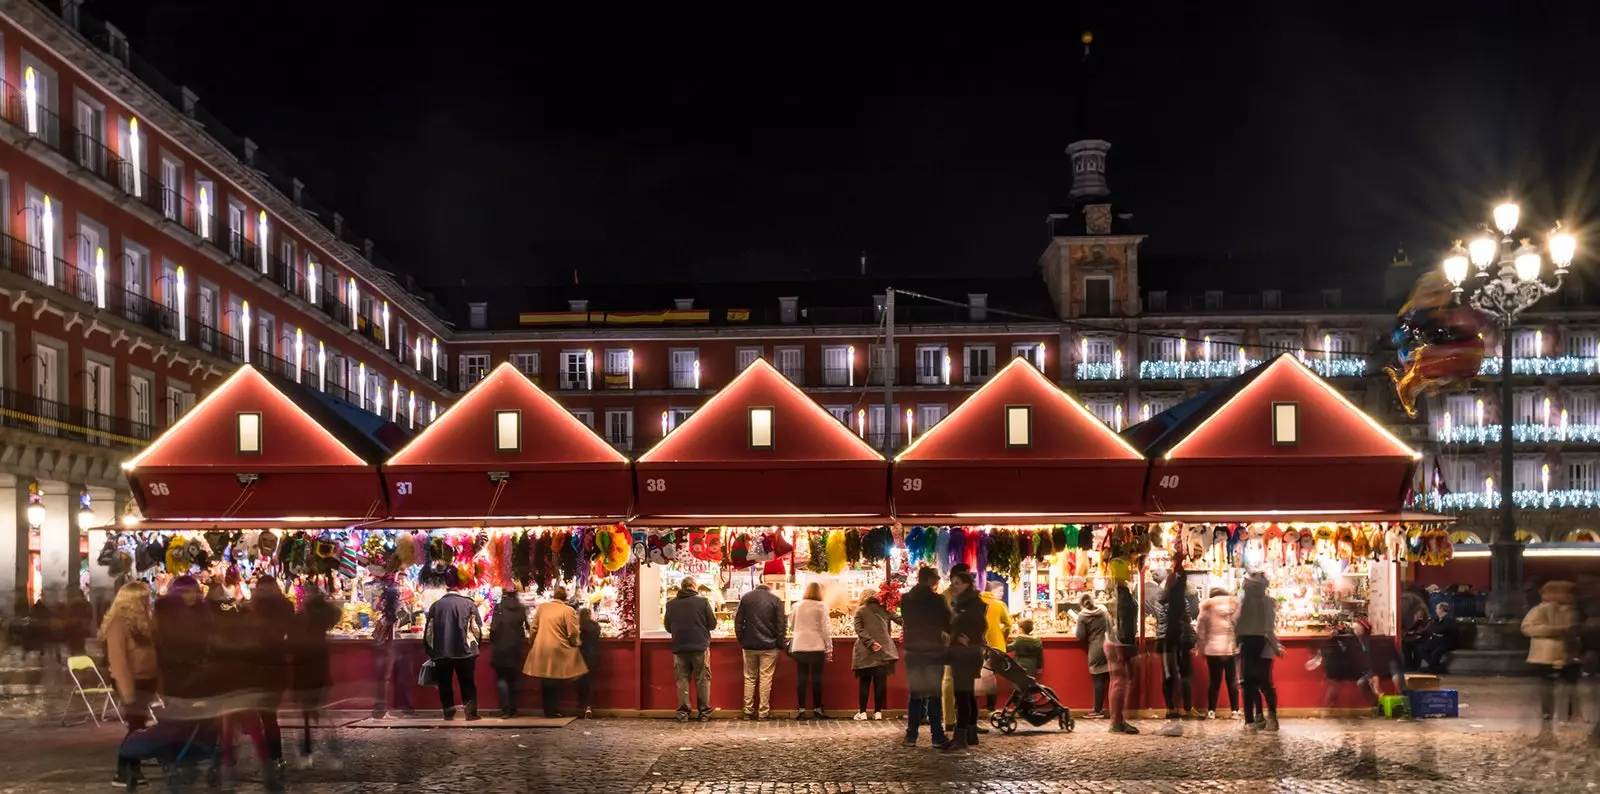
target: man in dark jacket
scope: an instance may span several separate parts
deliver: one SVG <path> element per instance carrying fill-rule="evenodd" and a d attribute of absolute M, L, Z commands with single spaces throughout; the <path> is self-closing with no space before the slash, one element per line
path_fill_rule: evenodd
<path fill-rule="evenodd" d="M 709 647 L 711 634 L 716 625 L 716 619 L 709 601 L 697 592 L 695 582 L 687 577 L 682 581 L 678 594 L 665 606 L 663 626 L 671 635 L 678 699 L 677 720 L 686 722 L 691 714 L 689 695 L 690 681 L 694 682 L 700 721 L 708 720 L 712 712 L 710 701 L 710 683 L 706 652 Z"/>
<path fill-rule="evenodd" d="M 952 615 L 949 603 L 935 589 L 940 578 L 936 569 L 924 567 L 919 569 L 916 584 L 902 596 L 900 607 L 903 624 L 903 655 L 906 665 L 909 694 L 907 714 L 906 746 L 915 745 L 920 725 L 926 720 L 935 748 L 948 743 L 943 727 L 941 684 L 946 662 L 947 640 Z"/>
<path fill-rule="evenodd" d="M 482 620 L 476 605 L 471 598 L 460 592 L 461 584 L 457 571 L 453 567 L 446 571 L 446 583 L 450 590 L 429 608 L 424 630 L 424 650 L 433 662 L 445 721 L 452 719 L 455 704 L 451 681 L 453 675 L 459 683 L 467 721 L 480 720 L 477 708 L 474 668 L 483 634 Z"/>
<path fill-rule="evenodd" d="M 766 584 L 761 584 L 741 597 L 735 613 L 735 633 L 743 653 L 744 686 L 743 695 L 743 714 L 746 719 L 765 719 L 769 716 L 772 682 L 779 651 L 784 644 L 786 623 L 782 602 Z M 759 685 L 759 704 L 755 697 Z"/>
<path fill-rule="evenodd" d="M 510 719 L 518 716 L 517 700 L 521 673 L 528 651 L 528 613 L 515 588 L 507 587 L 496 604 L 490 621 L 491 666 L 495 672 L 501 719 Z"/>
<path fill-rule="evenodd" d="M 1159 600 L 1161 609 L 1158 622 L 1158 648 L 1162 657 L 1163 691 L 1169 724 L 1163 728 L 1163 735 L 1181 733 L 1181 728 L 1176 721 L 1181 716 L 1177 706 L 1181 702 L 1185 711 L 1193 713 L 1192 696 L 1188 682 L 1192 675 L 1192 657 L 1195 644 L 1195 637 L 1187 590 L 1187 573 L 1184 568 L 1184 556 L 1181 549 L 1172 555 L 1172 571 L 1167 576 Z"/>

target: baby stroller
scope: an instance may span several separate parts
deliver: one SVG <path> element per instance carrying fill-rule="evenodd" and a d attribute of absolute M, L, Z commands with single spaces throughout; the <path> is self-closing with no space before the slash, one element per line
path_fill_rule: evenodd
<path fill-rule="evenodd" d="M 1062 705 L 1056 694 L 1048 687 L 1041 685 L 1001 649 L 984 648 L 985 662 L 994 673 L 1012 684 L 1012 693 L 1002 708 L 992 712 L 990 720 L 994 728 L 1008 734 L 1016 732 L 1019 719 L 1040 728 L 1054 719 L 1061 729 L 1070 732 L 1075 729 L 1075 722 L 1068 708 Z"/>
<path fill-rule="evenodd" d="M 124 760 L 135 761 L 152 760 L 159 764 L 168 789 L 194 785 L 201 777 L 201 764 L 210 762 L 204 773 L 205 783 L 212 788 L 221 784 L 220 728 L 216 717 L 197 717 L 192 719 L 171 718 L 129 734 L 120 745 L 119 754 Z M 134 791 L 139 781 L 130 775 L 126 790 Z"/>

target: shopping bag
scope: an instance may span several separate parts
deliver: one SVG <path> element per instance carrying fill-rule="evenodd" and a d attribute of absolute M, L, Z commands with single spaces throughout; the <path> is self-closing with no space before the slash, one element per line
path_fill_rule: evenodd
<path fill-rule="evenodd" d="M 419 670 L 418 681 L 418 686 L 430 687 L 437 686 L 437 673 L 434 659 L 430 659 L 423 662 Z"/>
<path fill-rule="evenodd" d="M 975 681 L 975 694 L 984 695 L 996 694 L 996 678 L 993 671 L 986 667 L 982 669 L 979 677 Z"/>

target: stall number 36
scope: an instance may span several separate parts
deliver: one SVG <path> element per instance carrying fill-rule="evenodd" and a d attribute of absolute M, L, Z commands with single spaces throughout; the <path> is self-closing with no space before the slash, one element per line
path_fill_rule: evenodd
<path fill-rule="evenodd" d="M 159 496 L 165 496 L 170 495 L 170 491 L 168 483 L 164 482 L 153 482 L 148 484 L 149 490 L 152 495 Z"/>

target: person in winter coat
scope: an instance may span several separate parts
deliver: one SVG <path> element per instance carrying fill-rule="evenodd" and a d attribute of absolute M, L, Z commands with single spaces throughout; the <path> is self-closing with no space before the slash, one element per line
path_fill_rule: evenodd
<path fill-rule="evenodd" d="M 699 720 L 708 721 L 713 711 L 710 702 L 710 683 L 707 656 L 711 635 L 716 626 L 716 618 L 709 601 L 699 593 L 692 578 L 685 576 L 675 597 L 669 601 L 664 610 L 663 627 L 671 634 L 678 699 L 677 720 L 685 723 L 692 714 L 689 696 L 691 680 L 694 685 Z"/>
<path fill-rule="evenodd" d="M 1138 734 L 1138 729 L 1126 721 L 1126 710 L 1130 694 L 1133 658 L 1139 618 L 1139 607 L 1129 587 L 1128 570 L 1125 563 L 1113 569 L 1114 597 L 1107 603 L 1108 625 L 1104 647 L 1110 677 L 1107 698 L 1107 715 L 1111 722 L 1108 730 L 1113 733 Z"/>
<path fill-rule="evenodd" d="M 1423 640 L 1417 650 L 1421 669 L 1427 672 L 1438 674 L 1446 673 L 1449 654 L 1456 648 L 1459 635 L 1458 624 L 1449 601 L 1440 601 L 1436 606 L 1436 616 Z"/>
<path fill-rule="evenodd" d="M 154 642 L 150 588 L 142 582 L 130 582 L 119 589 L 111 606 L 106 612 L 101 631 L 110 672 L 129 734 L 145 727 L 151 715 L 150 706 L 154 699 L 159 675 Z M 126 784 L 130 778 L 141 779 L 138 758 L 124 758 L 119 755 L 115 782 Z"/>
<path fill-rule="evenodd" d="M 263 576 L 254 584 L 250 602 L 233 601 L 222 581 L 215 581 L 206 596 L 215 620 L 212 661 L 218 679 L 216 699 L 224 714 L 222 765 L 231 770 L 235 767 L 232 751 L 235 736 L 241 731 L 250 736 L 271 788 L 281 784 L 284 762 L 281 728 L 277 714 L 291 683 L 291 637 L 295 632 L 295 612 L 271 576 Z"/>
<path fill-rule="evenodd" d="M 1092 594 L 1085 592 L 1080 598 L 1080 605 L 1075 632 L 1077 639 L 1085 643 L 1088 670 L 1091 676 L 1093 696 L 1093 708 L 1085 717 L 1091 719 L 1101 719 L 1106 716 L 1105 705 L 1110 673 L 1105 646 L 1110 621 L 1107 610 L 1096 604 Z"/>
<path fill-rule="evenodd" d="M 885 610 L 874 591 L 867 591 L 863 596 L 853 618 L 853 626 L 857 637 L 852 654 L 852 668 L 858 677 L 858 711 L 854 719 L 861 722 L 868 719 L 867 704 L 870 691 L 874 695 L 874 708 L 870 719 L 883 720 L 882 713 L 887 706 L 887 680 L 899 655 L 891 634 L 891 625 L 901 619 Z"/>
<path fill-rule="evenodd" d="M 1044 658 L 1042 642 L 1033 635 L 1034 625 L 1031 619 L 1023 619 L 1017 623 L 1019 634 L 1009 645 L 1007 649 L 1013 656 L 1018 666 L 1031 677 L 1037 678 L 1039 671 L 1043 668 Z"/>
<path fill-rule="evenodd" d="M 1201 653 L 1205 656 L 1208 670 L 1208 682 L 1207 719 L 1215 719 L 1220 687 L 1225 683 L 1232 718 L 1238 718 L 1240 702 L 1235 673 L 1237 650 L 1234 623 L 1238 607 L 1237 602 L 1224 588 L 1212 587 L 1208 598 L 1200 605 L 1199 616 L 1196 626 L 1196 640 Z"/>
<path fill-rule="evenodd" d="M 950 574 L 953 616 L 950 629 L 951 639 L 949 658 L 955 696 L 957 715 L 953 740 L 944 749 L 948 751 L 960 750 L 978 744 L 976 681 L 982 670 L 984 649 L 988 632 L 988 605 L 976 590 L 971 572 L 962 571 Z"/>
<path fill-rule="evenodd" d="M 542 704 L 545 716 L 555 718 L 563 716 L 558 708 L 561 684 L 581 678 L 589 671 L 580 653 L 581 634 L 577 613 L 566 601 L 568 594 L 564 587 L 558 586 L 553 589 L 552 598 L 535 608 L 530 622 L 531 648 L 523 671 L 530 676 L 540 679 Z"/>
<path fill-rule="evenodd" d="M 182 575 L 169 582 L 167 592 L 156 601 L 153 608 L 156 656 L 159 673 L 159 694 L 168 701 L 190 700 L 206 697 L 214 693 L 212 677 L 207 667 L 214 621 L 212 613 L 203 602 L 199 584 L 192 576 Z"/>
<path fill-rule="evenodd" d="M 1195 633 L 1188 601 L 1187 582 L 1183 550 L 1179 549 L 1172 554 L 1172 571 L 1167 575 L 1159 598 L 1161 607 L 1158 631 L 1158 648 L 1162 654 L 1163 688 L 1168 723 L 1162 730 L 1162 734 L 1181 734 L 1181 726 L 1175 721 L 1184 715 L 1177 709 L 1181 703 L 1184 713 L 1194 716 L 1190 683 L 1192 676 L 1192 659 L 1195 648 Z"/>
<path fill-rule="evenodd" d="M 577 683 L 579 706 L 584 719 L 593 719 L 593 687 L 601 662 L 601 626 L 594 618 L 588 606 L 578 609 L 580 643 L 579 650 L 587 670 Z"/>
<path fill-rule="evenodd" d="M 735 633 L 743 654 L 743 716 L 747 719 L 764 719 L 769 716 L 772 681 L 779 653 L 784 643 L 786 627 L 783 603 L 764 582 L 742 596 L 735 613 Z"/>
<path fill-rule="evenodd" d="M 293 690 L 301 711 L 304 728 L 301 739 L 301 768 L 311 768 L 314 764 L 313 723 L 321 727 L 328 752 L 323 754 L 326 769 L 342 769 L 341 749 L 336 732 L 332 730 L 327 715 L 332 686 L 330 639 L 327 634 L 340 622 L 342 611 L 319 588 L 311 586 L 301 613 L 291 629 L 292 650 Z"/>
<path fill-rule="evenodd" d="M 823 703 L 823 665 L 832 659 L 832 642 L 828 608 L 823 602 L 821 585 L 814 581 L 807 585 L 801 601 L 797 603 L 790 617 L 791 643 L 791 654 L 797 665 L 797 720 L 807 719 L 808 714 L 806 706 L 808 688 L 812 695 L 810 717 L 821 719 L 827 718 Z"/>
<path fill-rule="evenodd" d="M 979 592 L 986 604 L 986 632 L 985 641 L 988 647 L 1004 650 L 1008 647 L 1010 636 L 1014 629 L 1014 622 L 1007 606 L 994 592 L 984 589 Z M 996 705 L 997 697 L 993 672 L 982 681 L 986 688 L 985 697 L 985 709 L 992 712 Z M 979 722 L 980 733 L 987 733 Z M 986 663 L 983 670 L 989 671 Z"/>
<path fill-rule="evenodd" d="M 1255 571 L 1245 576 L 1242 587 L 1243 593 L 1235 621 L 1235 630 L 1240 656 L 1245 726 L 1251 730 L 1278 731 L 1277 699 L 1272 670 L 1274 661 L 1281 653 L 1276 634 L 1276 602 L 1268 593 L 1269 581 L 1263 572 Z"/>
<path fill-rule="evenodd" d="M 481 616 L 473 599 L 461 591 L 463 583 L 456 568 L 450 566 L 444 576 L 449 591 L 430 606 L 424 627 L 423 645 L 429 659 L 433 661 L 444 719 L 449 722 L 453 717 L 455 706 L 452 678 L 458 682 L 467 721 L 480 720 L 477 706 L 475 668 L 483 633 Z"/>
<path fill-rule="evenodd" d="M 908 692 L 906 745 L 915 745 L 920 726 L 926 720 L 935 747 L 942 747 L 947 741 L 943 723 L 941 688 L 947 653 L 947 638 L 953 614 L 948 603 L 935 589 L 940 577 L 936 569 L 925 567 L 918 569 L 917 583 L 901 597 L 904 655 L 907 672 Z"/>
<path fill-rule="evenodd" d="M 410 715 L 413 711 L 409 696 L 409 687 L 416 677 L 415 662 L 409 658 L 409 644 L 395 641 L 403 614 L 401 591 L 394 572 L 385 572 L 379 582 L 380 589 L 374 601 L 374 625 L 372 637 L 374 651 L 373 662 L 374 694 L 371 716 L 376 719 L 386 718 L 390 702 L 389 697 L 392 687 L 393 703 L 402 715 Z"/>
<path fill-rule="evenodd" d="M 1542 678 L 1540 695 L 1541 715 L 1544 720 L 1550 720 L 1556 715 L 1556 692 L 1558 684 L 1565 692 L 1568 708 L 1563 709 L 1563 719 L 1569 719 L 1574 706 L 1573 689 L 1578 680 L 1581 667 L 1575 663 L 1574 640 L 1579 627 L 1574 606 L 1574 587 L 1569 581 L 1550 581 L 1540 588 L 1541 603 L 1530 610 L 1521 623 L 1522 633 L 1529 638 L 1530 645 L 1527 662 L 1540 670 Z"/>
<path fill-rule="evenodd" d="M 489 640 L 491 647 L 491 666 L 494 670 L 500 707 L 499 715 L 503 720 L 518 717 L 518 696 L 522 667 L 528 656 L 528 613 L 515 588 L 505 588 L 495 606 L 490 621 Z"/>

